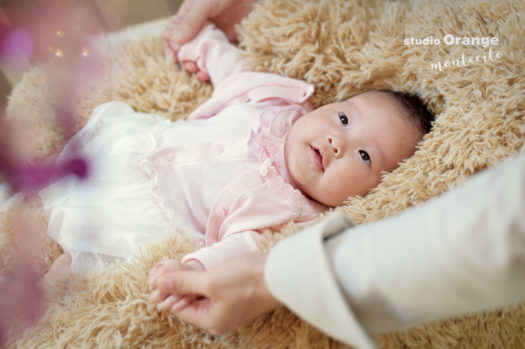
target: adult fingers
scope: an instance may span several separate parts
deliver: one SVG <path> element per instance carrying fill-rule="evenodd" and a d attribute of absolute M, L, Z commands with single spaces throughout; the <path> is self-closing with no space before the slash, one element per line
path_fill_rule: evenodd
<path fill-rule="evenodd" d="M 197 299 L 183 307 L 179 307 L 175 305 L 172 309 L 173 314 L 184 321 L 190 323 L 194 325 L 202 328 L 214 334 L 221 334 L 216 329 L 216 324 L 214 320 L 210 315 L 210 311 L 212 306 L 212 300 L 205 298 L 203 299 Z"/>
<path fill-rule="evenodd" d="M 163 293 L 162 293 L 158 290 L 154 290 L 149 296 L 149 301 L 154 303 L 158 303 L 159 302 L 164 298 Z"/>
<path fill-rule="evenodd" d="M 200 295 L 205 297 L 209 296 L 208 280 L 210 276 L 209 272 L 193 271 L 179 271 L 165 274 L 162 278 L 158 280 L 157 285 L 160 292 L 164 292 L 182 295 Z"/>
<path fill-rule="evenodd" d="M 184 298 L 181 296 L 172 294 L 167 297 L 162 301 L 157 304 L 157 308 L 160 312 L 161 311 L 169 309 L 182 298 Z"/>
<path fill-rule="evenodd" d="M 195 296 L 184 296 L 176 302 L 171 306 L 171 311 L 175 314 L 180 311 L 182 310 L 193 302 L 197 299 Z"/>
<path fill-rule="evenodd" d="M 162 311 L 170 309 L 174 312 L 179 311 L 177 310 L 182 309 L 193 302 L 197 298 L 191 295 L 189 296 L 183 296 L 174 294 L 169 296 L 161 302 L 157 304 L 157 310 Z"/>
<path fill-rule="evenodd" d="M 164 52 L 165 56 L 171 58 L 174 62 L 176 64 L 178 63 L 178 59 L 177 52 L 172 49 L 168 42 L 164 41 Z"/>
<path fill-rule="evenodd" d="M 212 1 L 184 1 L 177 13 L 170 22 L 168 27 L 172 34 L 170 38 L 170 45 L 175 51 L 179 50 L 181 45 L 191 40 L 198 32 L 210 14 L 212 7 Z"/>
<path fill-rule="evenodd" d="M 182 268 L 181 262 L 173 259 L 169 259 L 157 263 L 149 272 L 148 283 L 150 290 L 153 290 L 157 288 L 157 282 L 159 278 L 162 274 L 172 272 L 177 270 L 181 270 Z"/>
<path fill-rule="evenodd" d="M 224 33 L 230 42 L 236 44 L 238 43 L 237 37 L 237 33 L 235 29 L 235 26 L 227 26 L 229 27 L 224 27 L 223 32 L 224 30 Z"/>

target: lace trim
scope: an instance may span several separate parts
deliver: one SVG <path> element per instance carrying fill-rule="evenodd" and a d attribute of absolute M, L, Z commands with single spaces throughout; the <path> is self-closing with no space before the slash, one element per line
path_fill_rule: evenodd
<path fill-rule="evenodd" d="M 269 159 L 278 171 L 280 175 L 290 182 L 290 180 L 286 166 L 284 156 L 284 147 L 286 137 L 293 123 L 306 112 L 302 107 L 295 105 L 286 106 L 270 107 L 266 108 L 260 116 L 257 128 L 252 130 L 248 142 L 248 147 L 251 153 L 262 163 Z"/>
<path fill-rule="evenodd" d="M 308 199 L 300 190 L 295 188 L 280 175 L 278 171 L 273 165 L 270 158 L 259 167 L 259 173 L 264 180 L 268 187 L 280 201 L 289 202 L 291 207 L 293 207 L 296 211 L 300 212 L 300 216 L 305 219 L 315 219 L 320 213 L 325 211 L 327 207 L 317 202 Z"/>
<path fill-rule="evenodd" d="M 158 192 L 159 182 L 159 175 L 157 170 L 149 159 L 145 158 L 140 162 L 140 166 L 143 171 L 148 178 L 148 182 L 146 186 L 148 191 L 154 200 L 157 204 L 162 214 L 167 220 L 174 228 L 183 232 L 185 231 L 184 227 L 175 219 L 175 215 L 173 211 L 167 206 L 164 197 Z"/>

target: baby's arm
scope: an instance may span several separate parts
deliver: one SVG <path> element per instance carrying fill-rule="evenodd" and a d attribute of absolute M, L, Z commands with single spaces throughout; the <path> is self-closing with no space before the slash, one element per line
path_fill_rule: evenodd
<path fill-rule="evenodd" d="M 187 44 L 183 45 L 178 53 L 178 58 L 180 62 L 193 61 L 196 63 L 200 70 L 208 74 L 213 85 L 215 87 L 227 78 L 234 75 L 242 70 L 242 63 L 239 54 L 240 50 L 229 42 L 224 33 L 210 23 L 207 23 L 195 38 Z"/>
<path fill-rule="evenodd" d="M 151 269 L 148 282 L 151 292 L 150 301 L 157 304 L 157 309 L 161 311 L 165 310 L 178 311 L 195 301 L 196 297 L 192 295 L 182 295 L 180 294 L 161 292 L 157 286 L 166 277 L 175 272 L 187 270 L 202 271 L 233 257 L 255 251 L 259 251 L 259 246 L 260 242 L 263 238 L 260 234 L 250 231 L 234 234 L 208 247 L 205 247 L 193 253 L 187 255 L 183 258 L 182 262 L 172 259 L 159 262 Z"/>

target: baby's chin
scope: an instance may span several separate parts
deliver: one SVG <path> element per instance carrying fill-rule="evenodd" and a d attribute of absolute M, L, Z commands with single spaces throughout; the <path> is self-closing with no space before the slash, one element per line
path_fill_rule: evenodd
<path fill-rule="evenodd" d="M 331 197 L 327 197 L 322 195 L 319 195 L 307 194 L 308 197 L 313 200 L 325 206 L 330 207 L 334 207 L 341 206 L 344 202 L 347 199 L 336 199 Z"/>
<path fill-rule="evenodd" d="M 344 194 L 340 194 L 342 190 L 332 196 L 323 195 L 307 194 L 310 198 L 328 207 L 334 207 L 341 206 L 347 203 L 348 200 L 354 197 L 363 197 L 367 195 L 373 188 L 377 186 L 377 184 L 367 189 L 363 189 L 363 192 L 360 193 L 352 192 Z"/>

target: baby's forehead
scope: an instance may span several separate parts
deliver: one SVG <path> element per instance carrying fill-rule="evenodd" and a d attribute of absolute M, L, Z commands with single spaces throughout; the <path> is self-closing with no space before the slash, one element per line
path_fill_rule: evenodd
<path fill-rule="evenodd" d="M 355 110 L 364 122 L 373 121 L 379 121 L 383 123 L 388 123 L 387 127 L 391 127 L 398 124 L 404 127 L 408 127 L 418 129 L 417 125 L 414 120 L 410 115 L 410 111 L 393 95 L 387 91 L 367 91 L 351 97 L 340 103 L 342 103 L 347 105 L 350 111 Z"/>
<path fill-rule="evenodd" d="M 371 91 L 366 91 L 358 93 L 342 101 L 343 102 L 348 102 L 353 100 L 366 99 L 378 99 L 389 100 L 395 103 L 396 99 L 396 98 L 389 93 L 385 91 L 373 90 L 369 90 Z"/>
<path fill-rule="evenodd" d="M 362 113 L 366 113 L 368 111 L 377 111 L 378 109 L 389 108 L 390 113 L 401 114 L 405 114 L 406 110 L 404 107 L 394 96 L 387 92 L 381 91 L 366 91 L 350 97 L 338 103 L 347 105 L 357 109 Z"/>

